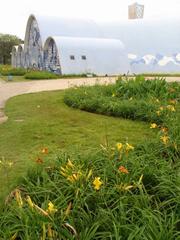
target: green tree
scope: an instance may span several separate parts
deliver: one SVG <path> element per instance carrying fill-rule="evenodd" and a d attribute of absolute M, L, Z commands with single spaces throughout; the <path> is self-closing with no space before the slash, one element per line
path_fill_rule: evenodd
<path fill-rule="evenodd" d="M 5 64 L 9 64 L 11 61 L 11 55 L 12 47 L 15 45 L 17 45 L 23 42 L 23 41 L 16 36 L 7 34 L 0 34 L 0 63 Z"/>

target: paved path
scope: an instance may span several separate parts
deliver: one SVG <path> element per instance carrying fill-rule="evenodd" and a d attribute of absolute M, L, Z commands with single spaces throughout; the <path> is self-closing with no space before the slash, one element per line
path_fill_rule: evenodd
<path fill-rule="evenodd" d="M 69 79 L 49 80 L 43 80 L 24 82 L 11 82 L 13 83 L 8 82 L 0 81 L 0 123 L 6 122 L 5 121 L 9 118 L 4 114 L 3 110 L 5 106 L 6 101 L 10 98 L 14 96 L 31 93 L 39 92 L 44 91 L 61 90 L 69 88 L 74 86 L 89 85 L 95 85 L 96 83 L 101 84 L 109 83 L 113 83 L 115 82 L 117 78 L 115 77 L 100 77 L 98 78 L 89 78 Z"/>
<path fill-rule="evenodd" d="M 9 118 L 4 114 L 3 110 L 5 106 L 6 101 L 11 97 L 23 94 L 39 92 L 44 91 L 61 90 L 69 88 L 73 86 L 90 85 L 95 85 L 96 83 L 100 84 L 113 83 L 116 81 L 117 77 L 100 77 L 96 78 L 89 78 L 69 79 L 49 80 L 30 81 L 28 82 L 16 82 L 12 83 L 8 82 L 0 81 L 0 123 L 6 122 L 5 121 Z M 168 77 L 165 79 L 169 82 L 176 81 L 180 82 L 180 77 Z"/>

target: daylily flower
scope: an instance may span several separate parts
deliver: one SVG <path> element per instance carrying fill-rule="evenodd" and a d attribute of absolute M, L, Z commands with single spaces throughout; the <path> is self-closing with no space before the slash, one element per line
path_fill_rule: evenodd
<path fill-rule="evenodd" d="M 155 123 L 152 123 L 150 127 L 152 129 L 154 129 L 158 127 L 159 126 Z"/>
<path fill-rule="evenodd" d="M 44 154 L 48 154 L 48 148 L 43 148 L 41 152 Z"/>
<path fill-rule="evenodd" d="M 162 132 L 167 133 L 168 132 L 168 128 L 164 127 L 162 127 L 161 130 Z"/>
<path fill-rule="evenodd" d="M 103 183 L 104 182 L 100 181 L 100 177 L 95 177 L 94 182 L 93 180 L 94 189 L 98 191 L 99 189 L 100 191 L 100 188 Z"/>
<path fill-rule="evenodd" d="M 41 164 L 43 163 L 43 160 L 42 159 L 38 157 L 36 160 L 36 163 Z"/>
<path fill-rule="evenodd" d="M 73 168 L 74 166 L 72 162 L 70 162 L 72 161 L 68 159 L 68 164 L 67 162 L 66 168 Z"/>
<path fill-rule="evenodd" d="M 119 169 L 120 172 L 123 173 L 128 174 L 129 172 L 124 166 L 120 166 Z"/>
<path fill-rule="evenodd" d="M 133 185 L 128 185 L 126 182 L 125 184 L 121 183 L 118 187 L 117 185 L 118 189 L 119 189 L 123 191 L 128 191 L 134 187 Z"/>
<path fill-rule="evenodd" d="M 167 108 L 169 111 L 175 112 L 176 111 L 174 106 L 172 105 L 168 105 Z"/>
<path fill-rule="evenodd" d="M 131 151 L 129 150 L 134 150 L 134 147 L 131 145 L 127 143 L 126 144 L 126 152 Z"/>
<path fill-rule="evenodd" d="M 82 174 L 81 173 L 80 171 L 76 173 L 74 173 L 66 178 L 68 179 L 67 180 L 71 181 L 69 182 L 74 182 L 78 180 Z"/>
<path fill-rule="evenodd" d="M 55 207 L 53 203 L 50 201 L 48 204 L 48 209 L 46 210 L 48 213 L 53 214 L 57 212 L 58 211 Z"/>
<path fill-rule="evenodd" d="M 123 144 L 122 143 L 118 143 L 116 144 L 118 151 L 121 151 L 123 147 Z"/>
<path fill-rule="evenodd" d="M 161 112 L 160 111 L 156 111 L 157 115 L 160 116 Z"/>
<path fill-rule="evenodd" d="M 167 145 L 168 141 L 169 141 L 169 137 L 167 136 L 161 136 L 160 138 L 165 145 Z"/>
<path fill-rule="evenodd" d="M 16 189 L 15 194 L 16 200 L 20 208 L 21 207 L 23 206 L 23 201 L 21 195 L 20 190 Z"/>
<path fill-rule="evenodd" d="M 34 207 L 34 204 L 31 199 L 30 196 L 27 196 L 26 200 L 29 206 L 32 208 Z"/>

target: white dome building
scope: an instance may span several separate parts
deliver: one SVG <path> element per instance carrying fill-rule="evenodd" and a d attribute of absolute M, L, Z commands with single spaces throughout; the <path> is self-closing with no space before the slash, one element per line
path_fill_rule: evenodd
<path fill-rule="evenodd" d="M 128 70 L 128 66 L 124 60 L 126 56 L 122 42 L 120 40 L 110 39 L 87 38 L 67 37 L 49 37 L 46 41 L 44 47 L 44 58 L 45 66 L 46 70 L 63 74 L 72 74 L 95 73 L 98 75 L 110 75 L 124 73 Z"/>
<path fill-rule="evenodd" d="M 43 17 L 30 15 L 27 24 L 25 35 L 23 65 L 26 68 L 34 68 L 42 70 L 44 69 L 61 74 L 77 74 L 90 72 L 100 75 L 109 74 L 113 75 L 118 74 L 123 74 L 128 72 L 133 73 L 139 73 L 166 72 L 170 73 L 180 72 L 180 30 L 179 25 L 180 19 L 164 20 L 147 20 L 143 19 L 122 21 L 120 22 L 98 23 L 91 20 L 72 19 L 68 19 L 49 17 Z M 12 65 L 15 63 L 12 52 Z"/>

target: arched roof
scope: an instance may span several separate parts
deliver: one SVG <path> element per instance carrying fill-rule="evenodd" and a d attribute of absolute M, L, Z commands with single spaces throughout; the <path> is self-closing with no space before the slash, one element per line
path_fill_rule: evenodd
<path fill-rule="evenodd" d="M 124 44 L 120 40 L 114 39 L 107 39 L 89 38 L 67 37 L 61 37 L 55 36 L 53 37 L 49 37 L 46 41 L 44 47 L 45 52 L 48 48 L 48 44 L 52 39 L 56 43 L 56 47 L 57 47 L 61 63 L 63 73 L 66 73 L 66 69 L 67 71 L 74 66 L 76 66 L 73 71 L 82 69 L 82 65 L 84 68 L 84 62 L 82 62 L 81 58 L 84 54 L 87 58 L 87 64 L 89 69 L 91 69 L 91 72 L 102 74 L 109 74 L 126 72 L 128 71 L 128 67 L 124 60 L 125 56 L 125 51 Z M 74 54 L 76 61 L 72 62 L 69 57 Z M 72 68 L 71 73 L 73 72 Z"/>
<path fill-rule="evenodd" d="M 87 38 L 75 37 L 71 37 L 51 36 L 53 37 L 48 37 L 45 43 L 44 47 L 45 49 L 47 47 L 47 43 L 52 39 L 56 42 L 57 46 L 61 52 L 62 48 L 63 49 L 79 50 L 83 50 L 90 51 L 90 50 L 100 48 L 98 49 L 103 49 L 117 50 L 124 51 L 124 45 L 120 40 L 116 39 L 108 39 L 100 38 L 102 39 L 96 38 Z"/>
<path fill-rule="evenodd" d="M 40 31 L 42 43 L 44 43 L 48 36 L 59 36 L 80 37 L 87 37 L 92 38 L 90 37 L 94 37 L 98 38 L 103 36 L 98 26 L 93 20 L 75 19 L 69 19 L 56 17 L 33 15 L 34 14 L 30 15 L 27 23 L 25 37 L 25 42 L 27 42 L 27 40 L 30 28 L 30 23 L 31 25 L 32 20 L 36 20 Z"/>

